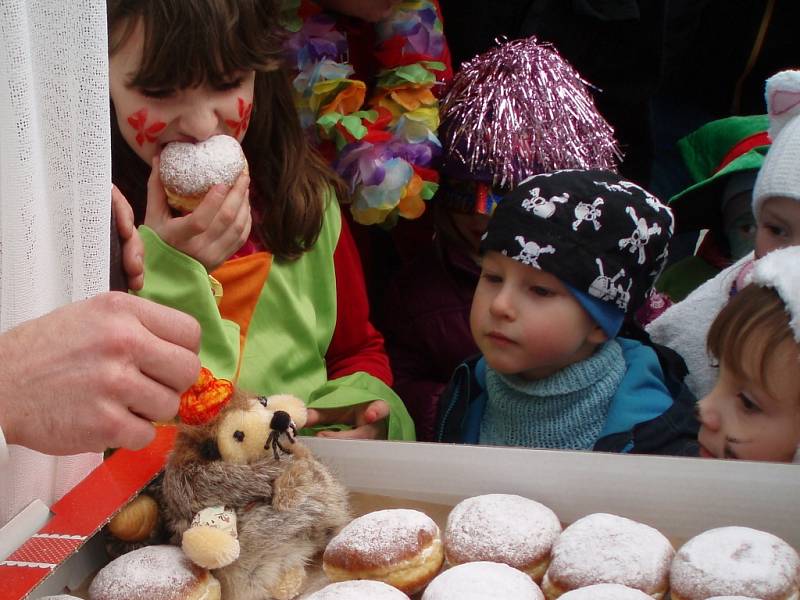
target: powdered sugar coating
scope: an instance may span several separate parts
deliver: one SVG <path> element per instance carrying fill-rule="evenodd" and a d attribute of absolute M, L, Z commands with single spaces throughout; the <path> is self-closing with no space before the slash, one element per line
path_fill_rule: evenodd
<path fill-rule="evenodd" d="M 486 561 L 501 562 L 519 569 L 526 569 L 548 557 L 553 544 L 561 532 L 561 524 L 553 511 L 542 504 L 521 496 L 506 494 L 487 494 L 466 499 L 455 506 L 448 517 L 444 538 L 445 550 L 448 562 L 452 564 L 475 561 Z"/>
<path fill-rule="evenodd" d="M 428 586 L 422 596 L 423 600 L 544 600 L 544 596 L 539 588 L 528 575 L 505 564 L 485 561 L 463 563 L 439 574 Z"/>
<path fill-rule="evenodd" d="M 81 600 L 75 596 L 64 594 L 59 595 L 55 595 L 43 597 L 38 600 Z"/>
<path fill-rule="evenodd" d="M 571 590 L 599 583 L 615 583 L 638 589 L 650 594 L 666 589 L 670 563 L 674 555 L 674 550 L 668 539 L 656 529 L 626 518 L 604 513 L 595 513 L 579 519 L 566 528 L 554 545 L 545 581 L 567 590 Z"/>
<path fill-rule="evenodd" d="M 233 185 L 245 166 L 245 158 L 239 142 L 235 138 L 225 135 L 217 135 L 195 144 L 183 142 L 172 142 L 166 145 L 161 153 L 160 174 L 162 184 L 172 192 L 180 196 L 196 197 L 204 195 L 215 184 Z"/>
<path fill-rule="evenodd" d="M 618 584 L 605 583 L 603 584 L 597 584 L 570 591 L 562 595 L 558 600 L 652 600 L 652 597 L 639 590 Z"/>
<path fill-rule="evenodd" d="M 394 587 L 382 582 L 367 580 L 354 580 L 330 584 L 324 588 L 308 596 L 307 600 L 408 600 L 408 596 Z"/>
<path fill-rule="evenodd" d="M 91 600 L 130 600 L 134 598 L 157 598 L 161 600 L 179 600 L 185 597 L 188 590 L 198 582 L 207 573 L 190 561 L 178 546 L 158 545 L 140 548 L 117 558 L 101 569 L 89 587 L 89 596 Z"/>
<path fill-rule="evenodd" d="M 768 600 L 776 600 L 788 596 L 797 591 L 797 579 L 800 572 L 800 558 L 795 550 L 780 538 L 769 533 L 745 527 L 723 527 L 706 531 L 691 539 L 679 549 L 671 568 L 670 580 L 672 588 L 684 599 L 707 598 L 711 596 L 739 595 Z"/>
<path fill-rule="evenodd" d="M 706 600 L 760 600 L 758 599 L 743 596 L 715 596 Z"/>
<path fill-rule="evenodd" d="M 407 509 L 387 509 L 369 513 L 353 520 L 338 533 L 329 543 L 322 559 L 327 563 L 350 569 L 353 560 L 363 567 L 387 566 L 401 560 L 407 559 L 425 549 L 435 539 L 439 537 L 439 528 L 431 518 L 419 511 Z"/>

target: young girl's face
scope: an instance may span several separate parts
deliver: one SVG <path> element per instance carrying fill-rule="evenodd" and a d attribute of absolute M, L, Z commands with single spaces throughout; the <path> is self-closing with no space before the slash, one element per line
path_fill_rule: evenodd
<path fill-rule="evenodd" d="M 785 247 L 800 245 L 800 201 L 784 197 L 771 197 L 764 201 L 757 219 L 757 227 L 755 247 L 755 257 L 759 258 L 774 250 Z"/>
<path fill-rule="evenodd" d="M 167 143 L 174 141 L 198 142 L 218 134 L 232 135 L 241 142 L 247 130 L 253 105 L 255 71 L 244 71 L 231 73 L 230 78 L 222 87 L 214 88 L 206 84 L 197 87 L 180 89 L 138 89 L 131 86 L 130 82 L 141 65 L 144 31 L 140 23 L 120 49 L 110 57 L 110 94 L 116 113 L 119 127 L 125 140 L 138 156 L 149 164 Z"/>
<path fill-rule="evenodd" d="M 797 376 L 799 358 L 796 345 L 789 339 L 775 349 L 765 371 L 766 384 L 756 375 L 760 369 L 755 363 L 743 365 L 742 374 L 738 375 L 724 364 L 720 365 L 719 379 L 712 391 L 699 402 L 699 415 L 701 426 L 698 438 L 701 448 L 701 456 L 710 457 L 770 461 L 791 462 L 800 443 L 800 380 Z"/>
<path fill-rule="evenodd" d="M 563 283 L 553 275 L 519 262 L 496 252 L 488 252 L 483 258 L 481 275 L 473 300 L 470 319 L 472 335 L 491 368 L 501 373 L 518 375 L 529 380 L 544 378 L 569 365 L 590 357 L 597 345 L 605 341 L 605 336 Z"/>

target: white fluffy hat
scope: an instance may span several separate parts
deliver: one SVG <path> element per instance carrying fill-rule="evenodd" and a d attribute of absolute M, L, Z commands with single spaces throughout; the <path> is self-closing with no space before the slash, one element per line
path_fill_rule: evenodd
<path fill-rule="evenodd" d="M 765 93 L 770 122 L 769 133 L 772 143 L 757 178 L 753 192 L 753 212 L 757 219 L 763 202 L 767 197 L 781 196 L 800 201 L 800 70 L 786 70 L 778 73 L 767 80 Z"/>
<path fill-rule="evenodd" d="M 800 344 L 800 246 L 791 246 L 773 251 L 755 262 L 752 271 L 751 282 L 757 285 L 774 289 L 783 301 L 790 318 L 790 324 L 796 341 Z"/>

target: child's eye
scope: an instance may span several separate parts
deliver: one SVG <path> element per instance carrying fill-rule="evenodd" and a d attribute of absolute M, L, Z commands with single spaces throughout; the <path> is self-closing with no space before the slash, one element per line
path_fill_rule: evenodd
<path fill-rule="evenodd" d="M 234 89 L 238 89 L 243 84 L 243 78 L 240 77 L 226 82 L 222 82 L 215 87 L 219 91 L 229 91 Z"/>
<path fill-rule="evenodd" d="M 498 275 L 491 273 L 487 273 L 485 272 L 481 274 L 481 278 L 490 283 L 498 283 L 502 282 L 502 278 Z"/>
<path fill-rule="evenodd" d="M 175 90 L 169 89 L 141 89 L 140 92 L 143 96 L 153 99 L 166 99 L 171 97 L 175 94 Z"/>
<path fill-rule="evenodd" d="M 533 286 L 529 289 L 536 295 L 542 297 L 549 297 L 555 294 L 552 290 L 542 286 Z"/>
<path fill-rule="evenodd" d="M 745 412 L 752 413 L 760 412 L 761 410 L 759 406 L 754 402 L 745 394 L 746 393 L 741 392 L 737 394 L 737 395 Z"/>
<path fill-rule="evenodd" d="M 787 235 L 786 230 L 782 226 L 765 223 L 764 226 L 773 236 L 780 237 Z"/>

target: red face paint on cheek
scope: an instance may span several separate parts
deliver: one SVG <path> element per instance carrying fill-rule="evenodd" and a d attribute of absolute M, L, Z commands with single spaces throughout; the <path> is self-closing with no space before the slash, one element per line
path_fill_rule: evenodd
<path fill-rule="evenodd" d="M 139 146 L 143 146 L 145 142 L 155 143 L 158 134 L 166 127 L 166 123 L 157 120 L 148 126 L 147 121 L 147 109 L 143 108 L 130 115 L 127 119 L 128 123 L 138 132 L 135 138 Z"/>
<path fill-rule="evenodd" d="M 247 129 L 252 111 L 253 104 L 247 102 L 239 96 L 237 106 L 239 118 L 238 120 L 230 119 L 225 120 L 227 126 L 231 128 L 233 137 L 239 137 L 240 134 L 245 132 Z"/>

